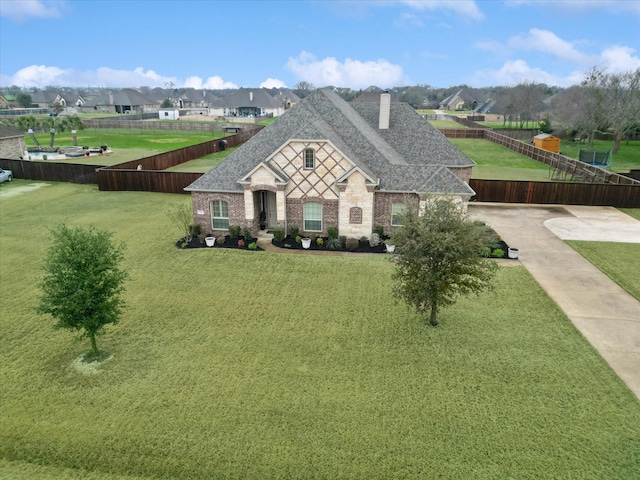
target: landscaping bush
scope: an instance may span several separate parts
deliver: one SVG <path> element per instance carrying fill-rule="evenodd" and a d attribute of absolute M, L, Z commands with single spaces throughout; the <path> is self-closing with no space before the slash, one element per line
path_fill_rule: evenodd
<path fill-rule="evenodd" d="M 294 238 L 298 237 L 299 233 L 299 227 L 295 225 L 290 225 L 289 228 L 289 235 Z"/>
<path fill-rule="evenodd" d="M 257 248 L 257 243 L 255 242 L 253 242 L 248 244 L 248 249 L 251 250 L 256 250 Z"/>
<path fill-rule="evenodd" d="M 238 248 L 244 248 L 245 244 L 245 241 L 243 239 L 239 239 L 237 243 Z"/>
<path fill-rule="evenodd" d="M 360 241 L 356 238 L 348 238 L 346 241 L 345 245 L 347 250 L 351 251 L 355 251 L 360 245 Z"/>
<path fill-rule="evenodd" d="M 191 224 L 189 227 L 189 235 L 192 237 L 198 237 L 200 236 L 202 232 L 201 225 L 199 224 Z"/>
<path fill-rule="evenodd" d="M 247 227 L 244 228 L 244 233 L 245 241 L 250 242 L 253 238 L 251 231 L 251 229 Z"/>
<path fill-rule="evenodd" d="M 216 244 L 220 246 L 224 245 L 226 241 L 226 236 L 222 235 L 216 237 Z"/>
<path fill-rule="evenodd" d="M 295 238 L 296 243 L 299 244 L 302 242 L 302 237 L 298 235 Z"/>
<path fill-rule="evenodd" d="M 341 238 L 333 237 L 329 237 L 327 240 L 326 245 L 328 249 L 333 250 L 338 250 L 342 248 L 342 243 L 340 239 Z"/>
<path fill-rule="evenodd" d="M 492 256 L 498 258 L 503 258 L 505 254 L 504 250 L 500 248 L 493 249 Z"/>
<path fill-rule="evenodd" d="M 384 235 L 384 227 L 379 225 L 378 225 L 374 227 L 373 232 L 374 233 L 376 233 L 380 239 L 382 239 Z"/>
<path fill-rule="evenodd" d="M 285 237 L 285 233 L 283 228 L 276 228 L 273 230 L 274 240 L 277 242 L 281 242 L 283 241 Z"/>
<path fill-rule="evenodd" d="M 239 238 L 241 230 L 242 227 L 238 225 L 231 225 L 228 227 L 229 233 L 229 235 L 231 239 L 235 239 Z"/>
<path fill-rule="evenodd" d="M 316 240 L 316 242 L 319 247 L 323 246 L 324 242 L 324 239 L 322 237 L 318 237 Z"/>
<path fill-rule="evenodd" d="M 338 231 L 337 227 L 328 227 L 327 232 L 328 238 L 330 239 L 339 237 L 338 236 Z"/>

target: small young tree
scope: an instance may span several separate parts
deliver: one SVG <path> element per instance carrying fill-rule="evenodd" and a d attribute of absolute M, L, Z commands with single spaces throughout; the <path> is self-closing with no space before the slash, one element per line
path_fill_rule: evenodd
<path fill-rule="evenodd" d="M 42 314 L 49 314 L 58 321 L 54 328 L 64 328 L 80 331 L 91 340 L 91 356 L 98 359 L 99 355 L 95 336 L 104 332 L 105 325 L 117 323 L 124 304 L 120 296 L 124 289 L 123 283 L 129 275 L 118 266 L 123 258 L 124 244 L 114 244 L 111 240 L 112 233 L 91 228 L 87 230 L 80 228 L 70 228 L 63 224 L 52 230 L 53 241 L 44 260 L 43 268 L 45 273 L 40 285 L 42 292 L 36 311 Z"/>
<path fill-rule="evenodd" d="M 469 221 L 459 205 L 448 199 L 438 198 L 429 201 L 424 212 L 418 216 L 417 205 L 407 209 L 402 218 L 403 226 L 393 234 L 392 242 L 396 245 L 396 269 L 392 277 L 395 283 L 393 292 L 396 297 L 415 307 L 420 315 L 430 312 L 429 323 L 434 326 L 438 324 L 437 315 L 441 308 L 455 303 L 457 296 L 473 292 L 477 293 L 489 287 L 497 269 L 497 263 L 481 257 L 480 252 L 484 244 L 485 228 Z"/>
<path fill-rule="evenodd" d="M 167 216 L 185 236 L 185 238 L 190 239 L 191 237 L 193 221 L 193 213 L 190 206 L 185 203 L 177 203 L 173 205 L 165 212 Z"/>

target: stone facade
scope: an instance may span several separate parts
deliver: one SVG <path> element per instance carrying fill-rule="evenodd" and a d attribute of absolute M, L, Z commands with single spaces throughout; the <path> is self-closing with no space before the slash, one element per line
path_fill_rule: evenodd
<path fill-rule="evenodd" d="M 340 185 L 339 221 L 338 226 L 340 235 L 357 238 L 370 235 L 373 228 L 374 206 L 374 189 L 373 185 L 367 185 L 367 178 L 361 173 L 357 171 L 348 177 L 346 185 Z"/>

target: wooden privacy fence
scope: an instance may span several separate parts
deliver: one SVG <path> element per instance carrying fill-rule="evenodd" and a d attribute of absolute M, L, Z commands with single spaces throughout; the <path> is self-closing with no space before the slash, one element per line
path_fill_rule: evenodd
<path fill-rule="evenodd" d="M 490 180 L 471 179 L 469 183 L 476 193 L 471 201 L 486 202 L 515 203 L 550 204 L 585 205 L 598 206 L 612 206 L 620 208 L 640 208 L 640 185 L 591 184 L 579 183 Z"/>
<path fill-rule="evenodd" d="M 184 194 L 184 188 L 203 175 L 202 173 L 192 172 L 169 172 L 149 170 L 129 170 L 102 168 L 98 172 L 98 182 L 99 190 L 104 191 L 140 191 L 170 193 L 179 193 Z"/>
<path fill-rule="evenodd" d="M 256 127 L 228 137 L 216 139 L 180 149 L 171 151 L 116 165 L 99 169 L 96 176 L 99 190 L 106 191 L 147 191 L 173 193 L 184 193 L 183 189 L 202 175 L 202 173 L 166 172 L 162 170 L 217 152 L 221 150 L 239 145 L 245 142 L 264 127 Z"/>
<path fill-rule="evenodd" d="M 92 165 L 46 162 L 8 159 L 0 159 L 0 168 L 12 170 L 14 178 L 32 180 L 47 181 L 66 182 L 84 184 L 96 184 L 96 170 L 102 166 L 96 165 Z"/>

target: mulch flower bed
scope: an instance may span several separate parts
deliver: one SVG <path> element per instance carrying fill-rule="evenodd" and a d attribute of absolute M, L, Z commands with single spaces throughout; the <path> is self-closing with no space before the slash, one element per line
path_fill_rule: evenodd
<path fill-rule="evenodd" d="M 317 237 L 322 239 L 324 243 L 320 246 L 315 238 L 312 239 L 310 246 L 307 250 L 323 250 L 340 252 L 369 253 L 386 253 L 386 245 L 382 242 L 376 246 L 370 246 L 369 242 L 358 242 L 358 247 L 355 249 L 348 249 L 343 245 L 339 248 L 330 249 L 327 245 L 328 237 Z M 301 243 L 297 243 L 295 238 L 288 236 L 283 240 L 279 242 L 274 239 L 271 244 L 282 249 L 305 250 Z M 388 240 L 388 236 L 384 239 Z"/>
<path fill-rule="evenodd" d="M 256 245 L 256 248 L 249 248 L 250 244 L 258 240 L 254 238 L 247 241 L 244 236 L 233 239 L 228 235 L 226 235 L 224 243 L 220 244 L 217 236 L 214 246 L 210 247 L 207 246 L 205 240 L 198 237 L 194 237 L 189 241 L 184 237 L 176 242 L 176 247 L 180 249 L 203 248 L 221 248 L 236 249 L 257 251 L 262 249 Z M 243 244 L 241 247 L 238 244 L 240 240 Z"/>

